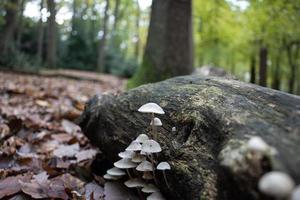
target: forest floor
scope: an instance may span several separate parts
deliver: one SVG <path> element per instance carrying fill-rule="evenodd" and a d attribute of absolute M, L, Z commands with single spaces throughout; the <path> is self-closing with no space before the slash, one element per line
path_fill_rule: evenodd
<path fill-rule="evenodd" d="M 122 186 L 109 182 L 105 183 L 102 177 L 95 174 L 91 169 L 91 165 L 97 154 L 101 153 L 89 143 L 88 139 L 83 135 L 80 128 L 74 123 L 84 109 L 85 102 L 95 94 L 114 93 L 121 91 L 124 85 L 124 80 L 112 76 L 87 74 L 74 71 L 60 71 L 57 77 L 57 73 L 47 72 L 47 76 L 29 75 L 5 72 L 0 72 L 0 199 L 92 199 L 123 199 L 119 195 L 123 195 Z M 66 77 L 73 75 L 72 79 Z"/>

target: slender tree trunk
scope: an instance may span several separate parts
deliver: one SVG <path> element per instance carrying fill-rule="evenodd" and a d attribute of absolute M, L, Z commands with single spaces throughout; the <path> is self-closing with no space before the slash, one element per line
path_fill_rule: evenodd
<path fill-rule="evenodd" d="M 151 18 L 148 36 L 142 66 L 129 83 L 128 87 L 132 87 L 146 83 L 159 81 L 174 76 L 190 74 L 193 70 L 193 48 L 192 25 L 192 0 L 153 0 L 152 5 Z"/>
<path fill-rule="evenodd" d="M 260 62 L 259 65 L 260 63 L 259 74 L 259 85 L 266 87 L 267 85 L 267 67 L 268 53 L 268 49 L 265 47 L 261 47 L 259 53 Z"/>
<path fill-rule="evenodd" d="M 97 64 L 97 68 L 98 72 L 104 72 L 105 68 L 105 54 L 107 30 L 109 28 L 107 27 L 108 21 L 109 0 L 106 0 L 106 4 L 104 14 L 103 25 L 102 30 L 103 34 L 101 39 L 99 43 L 98 54 Z"/>
<path fill-rule="evenodd" d="M 42 10 L 44 7 L 44 0 L 41 0 L 40 3 L 40 17 L 38 27 L 38 33 L 37 50 L 37 59 L 38 63 L 41 63 L 43 59 L 42 60 L 43 54 L 43 47 L 44 31 L 44 26 L 42 16 L 43 18 L 42 14 Z"/>
<path fill-rule="evenodd" d="M 115 36 L 116 28 L 117 30 L 117 25 L 119 21 L 119 14 L 120 0 L 116 0 L 114 11 L 114 18 L 113 29 L 112 31 Z"/>
<path fill-rule="evenodd" d="M 254 53 L 251 57 L 250 64 L 250 83 L 251 83 L 255 84 L 256 82 L 256 57 Z"/>
<path fill-rule="evenodd" d="M 296 77 L 296 62 L 293 60 L 297 60 L 299 51 L 299 47 L 297 44 L 295 47 L 295 54 L 293 57 L 293 44 L 289 44 L 291 45 L 287 45 L 287 53 L 288 61 L 290 66 L 290 70 L 289 87 L 289 93 L 294 93 L 294 89 Z"/>
<path fill-rule="evenodd" d="M 136 23 L 135 22 L 136 28 L 136 34 L 135 49 L 134 53 L 136 60 L 139 60 L 139 56 L 140 52 L 139 54 L 140 38 L 140 33 L 139 35 L 140 27 L 140 18 L 141 12 L 140 14 L 140 9 L 138 1 L 136 1 L 137 10 Z"/>
<path fill-rule="evenodd" d="M 275 62 L 275 68 L 274 75 L 272 83 L 272 88 L 278 90 L 280 90 L 280 83 L 281 85 L 280 81 L 281 83 L 280 78 L 280 68 L 281 58 L 282 60 L 281 55 L 281 51 L 282 53 L 281 47 L 278 51 L 278 52 Z"/>
<path fill-rule="evenodd" d="M 49 0 L 47 1 L 48 5 L 48 10 L 50 11 L 50 15 L 48 18 L 48 32 L 47 39 L 48 37 L 47 44 L 47 58 L 46 63 L 47 61 L 47 66 L 51 68 L 55 68 L 56 66 L 56 23 L 55 19 L 56 15 L 55 2 L 54 0 Z"/>
<path fill-rule="evenodd" d="M 19 51 L 21 47 L 21 45 L 22 36 L 24 23 L 23 20 L 23 15 L 24 9 L 26 2 L 26 0 L 21 0 L 20 6 L 19 11 L 20 9 L 18 22 L 17 35 L 16 46 Z"/>
<path fill-rule="evenodd" d="M 3 56 L 7 56 L 7 54 L 11 51 L 12 51 L 13 36 L 16 28 L 18 12 L 19 0 L 11 0 L 7 2 L 6 1 L 5 7 L 6 13 L 5 18 L 5 22 L 1 36 L 0 43 L 0 53 L 1 57 Z"/>

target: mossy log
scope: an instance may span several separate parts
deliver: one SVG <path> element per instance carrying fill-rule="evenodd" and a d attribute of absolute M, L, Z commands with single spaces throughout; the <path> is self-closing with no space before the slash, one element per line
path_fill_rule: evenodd
<path fill-rule="evenodd" d="M 80 120 L 80 125 L 83 131 L 94 144 L 98 146 L 106 157 L 112 162 L 118 160 L 118 153 L 124 150 L 135 137 L 142 133 L 149 133 L 149 115 L 137 112 L 139 107 L 148 102 L 154 102 L 158 104 L 165 110 L 166 114 L 159 116 L 164 125 L 159 129 L 158 142 L 162 145 L 163 151 L 159 156 L 158 160 L 167 161 L 171 164 L 172 170 L 166 174 L 171 188 L 166 187 L 163 180 L 160 181 L 160 187 L 165 195 L 170 199 L 184 199 L 188 200 L 205 199 L 268 199 L 257 191 L 257 182 L 262 173 L 271 170 L 280 170 L 289 173 L 294 179 L 296 183 L 300 184 L 300 98 L 286 93 L 230 79 L 211 77 L 201 77 L 194 75 L 173 78 L 159 83 L 145 85 L 116 96 L 112 95 L 96 96 L 90 100 Z M 249 161 L 245 144 L 250 136 L 259 136 L 276 149 L 278 153 L 274 156 L 265 158 L 255 165 Z M 176 127 L 176 132 L 171 131 L 172 127 Z"/>

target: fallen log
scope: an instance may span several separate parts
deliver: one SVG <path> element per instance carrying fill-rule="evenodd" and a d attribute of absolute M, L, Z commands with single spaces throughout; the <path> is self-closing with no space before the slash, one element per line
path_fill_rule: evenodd
<path fill-rule="evenodd" d="M 116 96 L 111 95 L 101 96 L 96 96 L 88 102 L 79 124 L 91 142 L 98 146 L 103 153 L 112 163 L 119 159 L 117 155 L 126 148 L 135 137 L 142 133 L 149 134 L 149 115 L 137 112 L 139 107 L 148 102 L 155 102 L 163 108 L 166 114 L 158 116 L 162 120 L 163 125 L 158 134 L 158 142 L 161 144 L 163 151 L 157 160 L 168 161 L 173 167 L 167 175 L 170 188 L 165 187 L 164 180 L 160 180 L 160 187 L 163 193 L 170 199 L 184 199 L 188 200 L 205 199 L 268 199 L 257 191 L 257 182 L 260 176 L 267 171 L 278 170 L 289 173 L 294 179 L 296 183 L 300 184 L 300 98 L 286 93 L 230 79 L 213 77 L 201 77 L 194 75 L 173 78 L 159 83 L 145 85 Z M 246 143 L 251 136 L 259 136 L 270 145 L 275 148 L 278 153 L 271 158 L 264 158 L 255 168 L 248 162 L 245 147 Z M 176 126 L 176 132 L 170 130 Z"/>

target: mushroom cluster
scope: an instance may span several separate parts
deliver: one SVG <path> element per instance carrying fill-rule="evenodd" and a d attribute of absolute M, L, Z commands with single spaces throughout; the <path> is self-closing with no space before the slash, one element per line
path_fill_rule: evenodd
<path fill-rule="evenodd" d="M 300 200 L 300 185 L 297 187 L 295 187 L 295 183 L 293 179 L 287 174 L 283 172 L 277 171 L 270 171 L 272 172 L 265 173 L 260 179 L 258 183 L 258 187 L 261 192 L 276 199 L 281 199 Z M 256 136 L 249 139 L 247 143 L 247 147 L 252 159 L 257 160 L 261 159 L 264 155 L 265 156 L 269 157 L 277 153 L 276 149 L 265 142 L 262 138 Z"/>
<path fill-rule="evenodd" d="M 104 178 L 110 180 L 117 180 L 126 175 L 127 174 L 129 178 L 124 184 L 130 188 L 137 188 L 138 192 L 143 200 L 143 196 L 142 192 L 148 195 L 146 200 L 163 200 L 164 198 L 160 192 L 158 188 L 158 182 L 156 178 L 156 170 L 161 170 L 163 173 L 164 179 L 168 188 L 170 187 L 167 181 L 167 177 L 165 171 L 171 169 L 170 165 L 166 162 L 162 162 L 158 163 L 156 160 L 156 154 L 162 151 L 160 144 L 156 141 L 157 139 L 158 127 L 162 126 L 162 122 L 159 118 L 155 117 L 155 114 L 163 114 L 165 113 L 161 107 L 155 103 L 147 103 L 140 107 L 138 111 L 143 113 L 147 113 L 151 115 L 151 120 L 150 124 L 151 130 L 150 135 L 151 137 L 145 134 L 140 134 L 136 139 L 131 142 L 124 152 L 120 152 L 118 155 L 121 159 L 114 163 L 114 168 L 107 170 L 107 174 L 104 175 Z"/>

